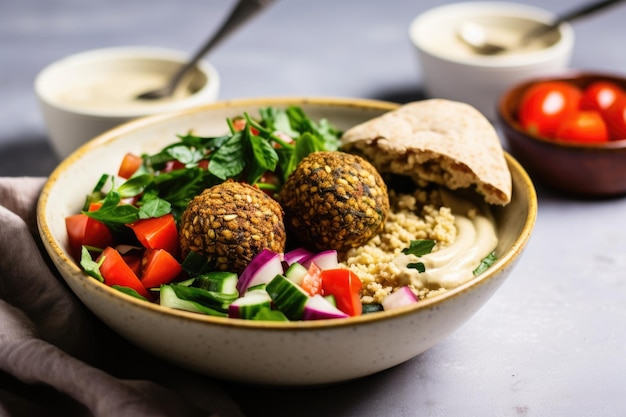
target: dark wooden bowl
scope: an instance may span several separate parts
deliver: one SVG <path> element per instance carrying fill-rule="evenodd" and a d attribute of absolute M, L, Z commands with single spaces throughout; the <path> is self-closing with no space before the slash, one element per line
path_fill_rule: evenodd
<path fill-rule="evenodd" d="M 599 144 L 581 144 L 544 138 L 530 134 L 521 128 L 517 118 L 518 106 L 523 93 L 532 85 L 542 81 L 557 80 L 569 82 L 583 88 L 594 81 L 603 80 L 611 81 L 626 89 L 626 77 L 599 73 L 571 73 L 559 77 L 535 79 L 516 85 L 503 94 L 498 104 L 498 120 L 510 152 L 526 169 L 534 181 L 569 194 L 584 197 L 610 197 L 626 194 L 626 138 Z"/>

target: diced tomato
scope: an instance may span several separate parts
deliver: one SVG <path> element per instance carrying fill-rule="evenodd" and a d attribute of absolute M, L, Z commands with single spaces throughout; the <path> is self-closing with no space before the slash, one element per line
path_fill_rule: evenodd
<path fill-rule="evenodd" d="M 110 246 L 106 247 L 98 259 L 98 261 L 104 257 L 104 259 L 100 268 L 100 272 L 104 279 L 105 284 L 111 286 L 116 285 L 131 288 L 141 295 L 147 298 L 150 298 L 150 294 L 117 250 Z"/>
<path fill-rule="evenodd" d="M 149 249 L 163 249 L 167 251 L 176 258 L 180 252 L 180 247 L 177 228 L 173 215 L 170 213 L 157 218 L 141 219 L 128 226 L 132 229 L 136 236 L 143 246 Z"/>
<path fill-rule="evenodd" d="M 333 295 L 335 299 L 338 308 L 345 313 L 351 316 L 362 315 L 362 305 L 360 299 L 360 293 L 362 286 L 362 282 L 355 273 L 348 269 L 330 269 L 321 271 L 323 295 Z"/>
<path fill-rule="evenodd" d="M 322 294 L 322 270 L 313 262 L 312 262 L 300 285 L 304 290 L 312 296 L 318 294 Z"/>
<path fill-rule="evenodd" d="M 244 130 L 246 126 L 246 122 L 245 118 L 241 117 L 237 117 L 237 118 L 232 119 L 233 127 L 237 132 L 242 131 Z M 251 126 L 251 133 L 255 135 L 258 135 L 259 131 Z"/>
<path fill-rule="evenodd" d="M 127 179 L 131 177 L 139 168 L 142 165 L 143 161 L 141 157 L 131 153 L 126 153 L 119 168 L 118 172 L 118 176 L 122 177 Z"/>
<path fill-rule="evenodd" d="M 81 213 L 68 216 L 65 220 L 68 237 L 68 243 L 70 251 L 70 255 L 76 260 L 80 260 L 82 247 L 84 245 L 103 249 L 108 246 L 113 244 L 113 238 L 111 232 L 105 224 L 89 217 L 86 214 Z"/>
<path fill-rule="evenodd" d="M 169 253 L 162 249 L 147 249 L 145 252 L 141 262 L 142 266 L 141 281 L 145 288 L 153 288 L 170 282 L 182 272 L 182 267 L 178 261 Z"/>
<path fill-rule="evenodd" d="M 134 254 L 125 254 L 121 256 L 127 264 L 135 274 L 139 277 L 141 276 L 142 266 L 142 257 L 138 255 Z"/>

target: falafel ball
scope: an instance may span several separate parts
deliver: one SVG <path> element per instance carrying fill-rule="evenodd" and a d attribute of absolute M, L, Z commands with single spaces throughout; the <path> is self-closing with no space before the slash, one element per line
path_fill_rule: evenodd
<path fill-rule="evenodd" d="M 341 252 L 364 244 L 374 236 L 382 231 L 390 207 L 386 184 L 371 163 L 359 156 L 337 151 L 321 151 L 312 153 L 303 159 L 287 179 L 279 195 L 279 199 L 285 212 L 285 221 L 288 228 L 299 240 L 302 245 L 321 250 L 334 249 Z"/>
<path fill-rule="evenodd" d="M 229 180 L 205 190 L 190 202 L 181 217 L 180 238 L 182 256 L 186 257 L 190 251 L 206 257 L 216 270 L 228 271 L 241 273 L 254 256 L 266 248 L 279 253 L 284 251 L 286 235 L 283 219 L 283 211 L 279 203 L 257 188 L 246 184 Z"/>

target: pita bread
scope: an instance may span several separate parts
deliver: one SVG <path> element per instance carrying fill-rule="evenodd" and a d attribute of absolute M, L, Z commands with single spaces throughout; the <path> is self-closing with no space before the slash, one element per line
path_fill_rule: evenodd
<path fill-rule="evenodd" d="M 475 187 L 476 191 L 484 196 L 486 203 L 504 205 L 510 202 L 512 186 L 511 177 L 499 138 L 493 126 L 478 110 L 468 104 L 441 99 L 431 99 L 409 103 L 378 117 L 348 129 L 342 136 L 342 148 L 348 152 L 355 151 L 366 156 L 381 173 L 394 173 L 410 176 L 417 184 L 437 183 L 451 189 Z"/>

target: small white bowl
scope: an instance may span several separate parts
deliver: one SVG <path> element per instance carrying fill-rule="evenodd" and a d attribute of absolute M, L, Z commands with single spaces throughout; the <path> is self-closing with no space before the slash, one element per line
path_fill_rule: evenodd
<path fill-rule="evenodd" d="M 34 86 L 48 131 L 52 146 L 59 157 L 64 158 L 84 143 L 98 135 L 118 125 L 136 118 L 184 109 L 216 101 L 218 97 L 220 80 L 217 70 L 206 61 L 201 61 L 184 83 L 183 92 L 179 91 L 172 99 L 156 100 L 132 100 L 138 94 L 162 86 L 189 58 L 185 53 L 174 50 L 150 47 L 117 47 L 87 51 L 64 58 L 49 65 L 38 74 Z"/>
<path fill-rule="evenodd" d="M 495 42 L 511 42 L 515 33 L 521 34 L 539 24 L 549 24 L 556 18 L 553 13 L 528 5 L 504 2 L 465 2 L 445 5 L 431 9 L 417 16 L 410 24 L 409 35 L 416 50 L 421 67 L 423 84 L 427 94 L 431 97 L 442 98 L 464 102 L 475 107 L 491 120 L 496 119 L 497 100 L 507 88 L 528 78 L 557 74 L 568 68 L 574 44 L 574 33 L 570 24 L 562 24 L 557 31 L 546 36 L 546 46 L 530 50 L 494 55 L 479 55 L 461 42 L 456 34 L 461 24 L 470 21 L 491 28 Z"/>

